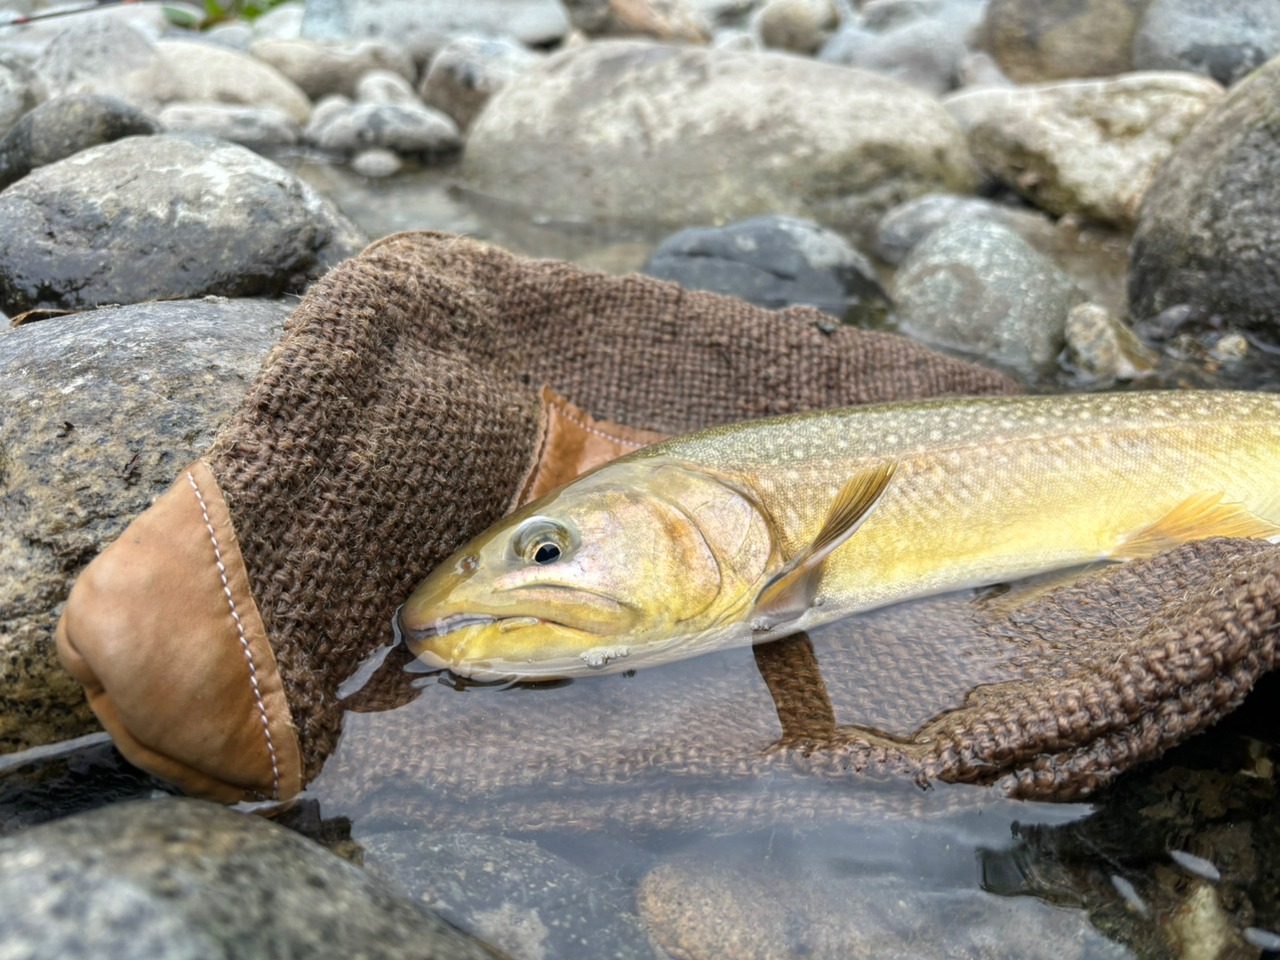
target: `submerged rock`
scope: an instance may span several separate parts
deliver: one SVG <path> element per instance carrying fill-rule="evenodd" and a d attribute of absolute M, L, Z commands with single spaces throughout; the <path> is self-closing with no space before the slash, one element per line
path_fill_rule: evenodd
<path fill-rule="evenodd" d="M 1152 0 L 989 0 L 981 32 L 982 46 L 993 56 L 1005 74 L 1019 83 L 1032 83 L 1058 79 L 1114 75 L 1134 70 L 1132 53 L 1134 35 L 1144 11 Z"/>
<path fill-rule="evenodd" d="M 182 467 L 204 452 L 220 423 L 238 406 L 269 347 L 276 341 L 292 304 L 284 301 L 206 300 L 145 303 L 49 319 L 0 332 L 0 567 L 0 754 L 73 737 L 98 729 L 81 687 L 61 668 L 52 636 L 68 589 L 80 570 L 168 487 Z"/>
<path fill-rule="evenodd" d="M 1143 199 L 1133 240 L 1128 290 L 1131 317 L 1140 322 L 1181 305 L 1206 321 L 1215 316 L 1234 325 L 1252 329 L 1272 343 L 1280 343 L 1280 277 L 1273 252 L 1280 248 L 1280 62 L 1278 58 L 1238 83 L 1182 141 L 1156 175 Z"/>
<path fill-rule="evenodd" d="M 884 210 L 911 197 L 938 189 L 966 193 L 974 186 L 971 162 L 960 131 L 933 98 L 885 78 L 788 55 L 614 41 L 595 43 L 554 55 L 496 94 L 473 126 L 464 156 L 463 175 L 478 190 L 552 216 L 588 219 L 636 219 L 672 225 L 724 222 L 772 212 L 811 219 L 851 236 L 869 235 Z"/>
<path fill-rule="evenodd" d="M 116 98 L 87 94 L 68 94 L 51 99 L 22 117 L 0 141 L 0 189 L 28 174 L 31 170 L 57 161 L 94 146 L 126 137 L 159 133 L 163 128 L 158 121 Z"/>
<path fill-rule="evenodd" d="M 247 296 L 296 291 L 338 261 L 359 251 L 365 238 L 335 207 L 294 175 L 243 147 L 203 137 L 168 134 L 129 138 L 101 145 L 35 171 L 0 194 L 0 308 L 11 314 L 39 307 L 84 307 L 165 297 L 188 297 L 212 294 Z"/>
<path fill-rule="evenodd" d="M 0 929 L 4 929 L 6 955 L 31 960 L 88 960 L 105 956 L 118 960 L 177 960 L 183 958 L 281 956 L 381 960 L 494 960 L 500 956 L 366 872 L 295 833 L 259 817 L 236 813 L 215 804 L 177 798 L 121 804 L 36 827 L 0 842 Z"/>
<path fill-rule="evenodd" d="M 676 282 L 689 289 L 704 290 L 735 296 L 763 307 L 777 309 L 795 305 L 811 305 L 846 322 L 868 326 L 882 318 L 890 304 L 870 262 L 840 236 L 813 223 L 788 217 L 765 216 L 722 227 L 689 228 L 663 240 L 654 250 L 642 270 L 649 275 Z"/>
<path fill-rule="evenodd" d="M 527 841 L 479 834 L 400 831 L 360 837 L 368 870 L 388 880 L 449 921 L 473 932 L 519 960 L 542 958 L 561 960 L 658 960 L 631 906 L 631 891 L 617 881 L 595 875 Z"/>
<path fill-rule="evenodd" d="M 975 161 L 1029 201 L 1057 215 L 1072 214 L 1131 230 L 1142 195 L 1156 170 L 1222 95 L 1222 87 L 1212 81 L 1179 73 L 1135 73 L 1111 79 L 968 91 L 948 99 L 946 106 L 966 130 Z"/>
<path fill-rule="evenodd" d="M 1007 227 L 981 220 L 962 220 L 938 228 L 912 251 L 895 275 L 892 292 L 897 308 L 897 329 L 912 338 L 991 363 L 1014 373 L 1026 382 L 1038 382 L 1055 374 L 1064 339 L 1064 328 L 1069 310 L 1084 297 L 1060 269 Z"/>
<path fill-rule="evenodd" d="M 1133 52 L 1135 68 L 1145 70 L 1183 70 L 1205 75 L 1224 85 L 1231 85 L 1248 73 L 1280 53 L 1280 5 L 1273 0 L 1152 0 L 1134 37 Z"/>

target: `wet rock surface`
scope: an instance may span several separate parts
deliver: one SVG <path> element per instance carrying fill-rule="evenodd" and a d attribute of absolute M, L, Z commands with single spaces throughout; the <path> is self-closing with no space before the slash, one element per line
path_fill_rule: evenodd
<path fill-rule="evenodd" d="M 1133 47 L 1134 67 L 1141 70 L 1183 70 L 1205 75 L 1224 85 L 1231 85 L 1253 70 L 1280 53 L 1280 6 L 1267 0 L 1152 0 L 1135 34 Z"/>
<path fill-rule="evenodd" d="M 1219 327 L 1226 325 L 1252 330 L 1272 344 L 1280 342 L 1275 325 L 1280 316 L 1280 280 L 1269 252 L 1280 244 L 1280 102 L 1280 63 L 1277 59 L 1236 85 L 1180 144 L 1154 178 L 1143 199 L 1134 236 L 1129 284 L 1130 313 L 1139 322 L 1177 307 L 1189 310 L 1192 323 Z"/>
<path fill-rule="evenodd" d="M 294 833 L 257 817 L 195 800 L 169 799 L 122 804 L 45 825 L 0 841 L 0 923 L 8 957 L 74 960 L 102 957 L 147 960 L 225 956 L 306 956 L 320 958 L 436 958 L 440 960 L 479 960 L 500 956 L 394 891 L 373 876 Z"/>
<path fill-rule="evenodd" d="M 969 156 L 958 129 L 930 97 L 887 79 L 790 56 L 613 41 L 555 55 L 497 94 L 471 129 L 462 170 L 475 189 L 561 217 L 641 219 L 674 225 L 723 221 L 772 212 L 805 217 L 855 236 L 868 231 L 888 207 L 931 189 L 965 191 L 973 184 Z"/>
<path fill-rule="evenodd" d="M 724 227 L 690 228 L 669 237 L 657 246 L 643 268 L 647 274 L 675 282 L 686 288 L 729 294 L 773 310 L 793 305 L 811 305 L 846 322 L 869 326 L 882 319 L 890 304 L 871 263 L 839 236 L 810 222 L 785 217 L 759 217 Z"/>
<path fill-rule="evenodd" d="M 965 128 L 975 161 L 1035 205 L 1057 215 L 1070 214 L 1131 230 L 1143 192 L 1157 169 L 1224 93 L 1217 83 L 1178 73 L 1131 74 L 1113 79 L 997 89 L 981 89 L 951 97 L 946 106 Z"/>
<path fill-rule="evenodd" d="M 1134 69 L 1132 51 L 1134 35 L 1150 0 L 989 0 L 982 27 L 981 43 L 1010 78 L 1022 84 L 1065 78 L 1116 75 Z"/>
<path fill-rule="evenodd" d="M 208 301 L 142 304 L 54 318 L 0 332 L 0 614 L 0 747 L 4 752 L 73 737 L 98 729 L 82 692 L 57 662 L 52 635 L 66 594 L 79 570 L 170 484 L 180 468 L 202 454 L 220 423 L 239 403 L 292 306 L 288 301 Z"/>
<path fill-rule="evenodd" d="M 619 960 L 658 960 L 638 919 L 632 911 L 630 889 L 614 877 L 590 873 L 529 841 L 478 834 L 437 834 L 418 832 L 393 832 L 360 837 L 367 869 L 391 882 L 444 918 L 476 933 L 487 942 L 521 960 L 586 960 L 607 957 Z"/>
<path fill-rule="evenodd" d="M 163 130 L 161 123 L 118 99 L 90 94 L 69 94 L 53 98 L 27 113 L 9 128 L 0 143 L 0 190 L 34 169 L 65 158 L 96 145 L 127 137 L 154 134 Z"/>
<path fill-rule="evenodd" d="M 34 171 L 0 195 L 0 305 L 10 315 L 37 307 L 82 307 L 166 297 L 191 297 L 209 294 L 248 296 L 300 290 L 309 279 L 362 248 L 364 237 L 332 205 L 287 171 L 239 146 L 205 138 L 172 134 L 121 140 L 99 146 Z"/>
<path fill-rule="evenodd" d="M 1033 382 L 1053 371 L 1064 343 L 1063 334 L 1068 311 L 1083 298 L 1079 290 L 1061 270 L 1007 227 L 981 220 L 965 220 L 940 227 L 914 248 L 899 268 L 891 292 L 897 308 L 896 328 L 911 337 L 1006 368 L 1023 380 Z"/>

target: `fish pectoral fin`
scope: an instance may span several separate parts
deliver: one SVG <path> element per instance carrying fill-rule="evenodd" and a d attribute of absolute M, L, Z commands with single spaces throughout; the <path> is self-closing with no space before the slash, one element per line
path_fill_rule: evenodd
<path fill-rule="evenodd" d="M 1111 556 L 1115 559 L 1126 560 L 1150 556 L 1189 541 L 1217 536 L 1244 538 L 1269 538 L 1280 536 L 1280 527 L 1251 513 L 1240 503 L 1222 503 L 1223 493 L 1203 493 L 1188 497 L 1162 518 L 1149 526 L 1123 539 Z"/>
<path fill-rule="evenodd" d="M 834 498 L 822 526 L 810 544 L 796 554 L 775 574 L 768 580 L 757 595 L 751 617 L 754 630 L 763 631 L 798 617 L 811 606 L 820 581 L 822 564 L 830 554 L 853 534 L 871 513 L 887 489 L 898 465 L 895 460 L 860 472 L 848 480 Z"/>

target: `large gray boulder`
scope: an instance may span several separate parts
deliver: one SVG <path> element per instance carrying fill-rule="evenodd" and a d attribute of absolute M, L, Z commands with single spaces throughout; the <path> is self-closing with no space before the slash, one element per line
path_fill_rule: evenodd
<path fill-rule="evenodd" d="M 1206 75 L 1225 85 L 1230 85 L 1280 52 L 1280 4 L 1273 0 L 1152 0 L 1134 37 L 1133 50 L 1135 68 L 1145 70 L 1184 70 Z"/>
<path fill-rule="evenodd" d="M 1178 72 L 1130 73 L 1114 78 L 1003 88 L 980 88 L 948 98 L 946 105 L 964 128 L 975 160 L 1009 187 L 1039 207 L 1059 215 L 1069 214 L 1131 230 L 1143 193 L 1155 172 L 1177 145 L 1223 95 L 1222 86 L 1211 80 Z"/>
<path fill-rule="evenodd" d="M 1238 83 L 1181 143 L 1158 172 L 1142 201 L 1132 246 L 1128 291 L 1131 317 L 1141 321 L 1183 304 L 1202 321 L 1215 317 L 1231 325 L 1253 329 L 1273 343 L 1280 343 L 1280 262 L 1275 253 L 1280 247 L 1280 61 L 1279 57 Z"/>
<path fill-rule="evenodd" d="M 788 55 L 619 41 L 595 43 L 554 55 L 496 94 L 472 127 L 465 151 L 462 172 L 473 188 L 550 216 L 577 219 L 633 219 L 672 225 L 723 222 L 772 212 L 804 217 L 853 235 L 869 235 L 883 211 L 909 198 L 930 191 L 968 192 L 974 184 L 971 162 L 960 130 L 933 98 L 886 78 Z"/>
<path fill-rule="evenodd" d="M 199 801 L 173 798 L 120 804 L 37 827 L 0 841 L 0 921 L 6 958 L 18 960 L 196 960 L 200 958 L 294 957 L 381 960 L 498 960 L 501 955 L 479 943 L 374 876 L 307 839 L 268 820 Z"/>
<path fill-rule="evenodd" d="M 291 304 L 285 301 L 211 300 L 146 303 L 55 318 L 0 331 L 0 588 L 0 754 L 78 736 L 99 729 L 80 687 L 58 663 L 53 634 L 62 605 L 78 572 L 174 481 L 179 469 L 202 454 L 219 426 L 242 400 L 268 349 L 278 338 Z"/>
<path fill-rule="evenodd" d="M 359 252 L 366 239 L 334 206 L 291 173 L 243 147 L 204 137 L 169 134 L 147 137 L 131 137 L 98 146 L 36 170 L 0 194 L 0 309 L 12 314 L 38 307 L 84 308 L 100 304 L 207 295 L 248 296 L 296 291 L 340 260 Z"/>

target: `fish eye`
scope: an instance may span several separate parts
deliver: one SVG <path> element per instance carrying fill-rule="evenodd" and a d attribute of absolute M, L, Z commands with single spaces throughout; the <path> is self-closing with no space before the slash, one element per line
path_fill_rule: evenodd
<path fill-rule="evenodd" d="M 534 517 L 522 524 L 517 530 L 512 542 L 512 547 L 516 557 L 525 561 L 543 565 L 554 563 L 573 547 L 573 538 L 569 530 L 562 525 L 545 517 Z"/>

